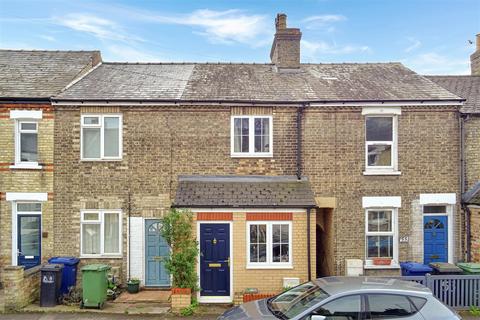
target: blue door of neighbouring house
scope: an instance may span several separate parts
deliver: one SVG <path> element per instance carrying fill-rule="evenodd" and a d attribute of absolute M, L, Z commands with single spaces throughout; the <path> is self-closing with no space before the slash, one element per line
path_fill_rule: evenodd
<path fill-rule="evenodd" d="M 200 278 L 201 296 L 230 296 L 230 228 L 229 224 L 201 223 L 200 226 Z"/>
<path fill-rule="evenodd" d="M 147 219 L 149 220 L 145 220 L 145 286 L 170 286 L 170 275 L 167 271 L 164 264 L 164 259 L 170 255 L 170 248 L 160 233 L 161 221 L 159 220 Z"/>
<path fill-rule="evenodd" d="M 428 264 L 432 262 L 448 262 L 448 216 L 424 216 L 424 264 Z"/>
<path fill-rule="evenodd" d="M 18 258 L 17 265 L 23 266 L 27 269 L 39 265 L 41 260 L 41 215 L 18 215 L 17 222 L 17 240 Z"/>

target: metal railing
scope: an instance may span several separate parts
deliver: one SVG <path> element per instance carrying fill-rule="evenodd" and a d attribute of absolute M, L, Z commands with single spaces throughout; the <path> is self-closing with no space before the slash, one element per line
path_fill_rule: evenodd
<path fill-rule="evenodd" d="M 460 310 L 469 309 L 470 306 L 480 306 L 480 275 L 434 275 L 428 274 L 424 276 L 411 276 L 389 277 L 408 281 L 413 281 L 421 284 L 429 288 L 436 297 L 445 304 L 453 308 Z"/>

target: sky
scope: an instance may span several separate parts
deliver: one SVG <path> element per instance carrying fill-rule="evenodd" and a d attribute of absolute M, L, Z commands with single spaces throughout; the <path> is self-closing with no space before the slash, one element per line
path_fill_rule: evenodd
<path fill-rule="evenodd" d="M 301 61 L 307 63 L 384 62 L 399 61 L 420 74 L 469 74 L 469 55 L 475 51 L 475 34 L 480 33 L 480 0 L 269 0 L 228 0 L 218 1 L 184 0 L 63 1 L 53 0 L 0 0 L 0 49 L 83 50 L 101 50 L 104 61 L 153 62 L 270 62 L 269 54 L 275 30 L 274 21 L 277 12 L 287 13 L 289 27 L 298 27 L 302 30 Z"/>

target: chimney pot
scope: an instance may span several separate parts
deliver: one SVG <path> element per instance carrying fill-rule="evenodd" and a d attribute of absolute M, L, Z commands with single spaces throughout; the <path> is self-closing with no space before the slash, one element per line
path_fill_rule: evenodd
<path fill-rule="evenodd" d="M 275 22 L 276 30 L 282 30 L 287 28 L 287 18 L 286 14 L 282 13 L 278 13 Z"/>

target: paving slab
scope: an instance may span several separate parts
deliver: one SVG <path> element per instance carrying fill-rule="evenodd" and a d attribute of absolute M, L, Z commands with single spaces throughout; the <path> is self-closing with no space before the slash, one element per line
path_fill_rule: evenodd
<path fill-rule="evenodd" d="M 171 292 L 170 290 L 143 290 L 135 294 L 131 294 L 127 292 L 121 293 L 119 297 L 112 302 L 116 303 L 128 303 L 147 302 L 164 303 L 168 304 L 170 300 Z"/>

